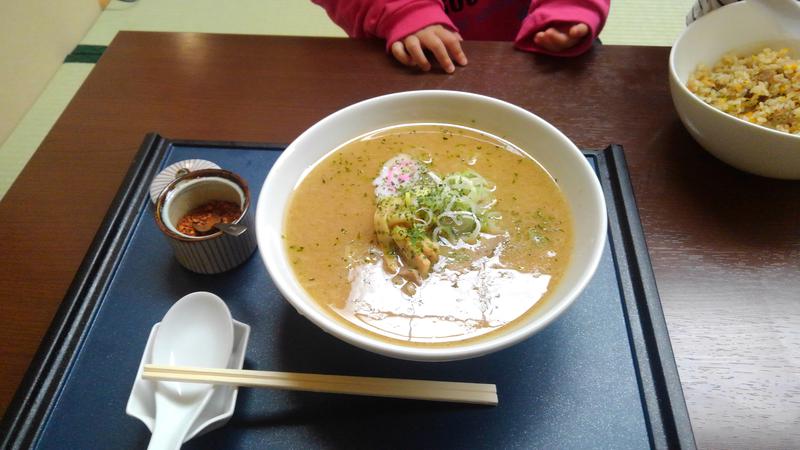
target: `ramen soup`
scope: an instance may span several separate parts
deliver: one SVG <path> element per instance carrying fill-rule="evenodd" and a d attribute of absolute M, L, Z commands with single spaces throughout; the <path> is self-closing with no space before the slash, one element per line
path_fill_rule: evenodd
<path fill-rule="evenodd" d="M 473 129 L 445 124 L 415 124 L 387 128 L 364 135 L 337 148 L 313 167 L 298 184 L 289 204 L 283 236 L 295 275 L 306 291 L 329 313 L 353 328 L 398 343 L 410 345 L 449 345 L 482 338 L 532 312 L 543 302 L 565 272 L 572 246 L 572 228 L 569 207 L 556 182 L 538 163 L 506 141 Z"/>

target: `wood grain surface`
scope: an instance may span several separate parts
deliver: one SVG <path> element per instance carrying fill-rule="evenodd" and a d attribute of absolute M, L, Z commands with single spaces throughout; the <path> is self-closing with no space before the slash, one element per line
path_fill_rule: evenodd
<path fill-rule="evenodd" d="M 800 182 L 777 181 L 749 175 L 726 166 L 702 150 L 686 132 L 674 111 L 668 89 L 668 48 L 603 46 L 572 60 L 538 57 L 513 50 L 507 42 L 465 42 L 470 65 L 449 76 L 439 72 L 423 74 L 401 67 L 384 54 L 381 42 L 315 38 L 120 32 L 2 202 L 0 212 L 0 314 L 4 325 L 0 330 L 0 407 L 4 412 L 67 289 L 145 133 L 155 131 L 171 138 L 272 142 L 289 142 L 318 119 L 358 100 L 392 92 L 417 89 L 449 89 L 475 92 L 506 100 L 526 108 L 558 127 L 580 147 L 597 148 L 616 142 L 624 147 L 698 446 L 705 448 L 800 448 Z"/>

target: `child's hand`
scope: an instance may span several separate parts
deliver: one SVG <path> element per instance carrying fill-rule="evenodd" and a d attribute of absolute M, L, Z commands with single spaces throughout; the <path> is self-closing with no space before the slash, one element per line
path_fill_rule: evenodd
<path fill-rule="evenodd" d="M 534 43 L 548 51 L 555 53 L 571 48 L 578 44 L 588 34 L 589 30 L 587 25 L 583 23 L 579 23 L 570 27 L 566 33 L 559 31 L 555 28 L 551 27 L 541 32 L 536 33 L 534 37 Z"/>
<path fill-rule="evenodd" d="M 391 49 L 393 56 L 401 63 L 408 66 L 416 66 L 424 71 L 428 71 L 432 68 L 423 50 L 431 51 L 442 68 L 448 73 L 452 73 L 456 70 L 452 60 L 462 66 L 467 65 L 467 58 L 461 48 L 462 39 L 460 35 L 440 25 L 433 25 L 424 28 L 392 44 Z"/>

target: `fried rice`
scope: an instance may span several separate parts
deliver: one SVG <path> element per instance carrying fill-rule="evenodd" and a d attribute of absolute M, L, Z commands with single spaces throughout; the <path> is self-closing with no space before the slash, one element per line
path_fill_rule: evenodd
<path fill-rule="evenodd" d="M 765 47 L 760 53 L 741 57 L 727 53 L 712 69 L 700 64 L 687 83 L 688 89 L 713 107 L 746 121 L 796 135 L 800 135 L 800 59 L 792 59 L 788 48 L 777 50 Z"/>

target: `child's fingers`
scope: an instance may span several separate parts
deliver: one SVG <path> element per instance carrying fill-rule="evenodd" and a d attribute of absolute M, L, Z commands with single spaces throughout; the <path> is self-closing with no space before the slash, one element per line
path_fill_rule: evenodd
<path fill-rule="evenodd" d="M 570 37 L 554 28 L 550 28 L 545 31 L 545 36 L 549 39 L 550 43 L 554 45 L 562 48 L 567 42 Z"/>
<path fill-rule="evenodd" d="M 558 52 L 567 47 L 568 36 L 553 28 L 548 28 L 547 30 L 537 33 L 534 37 L 534 43 L 539 46 L 551 52 Z"/>
<path fill-rule="evenodd" d="M 534 38 L 534 43 L 538 46 L 548 51 L 557 52 L 558 50 L 553 44 L 549 36 L 546 32 L 537 32 Z"/>
<path fill-rule="evenodd" d="M 401 41 L 394 42 L 389 48 L 396 59 L 404 65 L 417 66 L 424 71 L 431 70 L 431 64 L 426 55 L 426 50 L 432 53 L 440 65 L 446 72 L 452 73 L 456 70 L 453 61 L 461 65 L 467 65 L 467 59 L 459 43 L 463 40 L 460 35 L 447 29 L 440 25 L 427 27 L 405 38 Z"/>
<path fill-rule="evenodd" d="M 574 39 L 578 39 L 582 38 L 587 35 L 589 30 L 587 25 L 583 23 L 580 23 L 573 26 L 569 30 L 569 37 Z"/>
<path fill-rule="evenodd" d="M 391 51 L 396 60 L 405 65 L 410 66 L 415 66 L 414 62 L 411 57 L 406 50 L 404 44 L 400 41 L 395 41 L 391 47 Z"/>
<path fill-rule="evenodd" d="M 443 28 L 436 31 L 437 36 L 439 37 L 444 44 L 448 52 L 458 65 L 464 66 L 468 63 L 467 58 L 461 47 L 461 42 L 463 39 L 457 34 Z"/>
<path fill-rule="evenodd" d="M 448 51 L 445 45 L 437 34 L 433 33 L 425 33 L 420 38 L 422 45 L 433 53 L 441 67 L 448 73 L 452 73 L 455 71 L 455 67 L 448 53 Z"/>
<path fill-rule="evenodd" d="M 573 47 L 577 44 L 588 34 L 589 30 L 586 24 L 581 23 L 573 26 L 565 33 L 561 32 L 554 28 L 549 28 L 543 32 L 539 32 L 534 35 L 534 43 L 539 46 L 551 52 L 559 52 L 569 48 Z"/>
<path fill-rule="evenodd" d="M 410 35 L 404 39 L 405 49 L 410 55 L 414 63 L 424 71 L 430 70 L 431 66 L 424 53 L 419 39 L 415 35 Z"/>

